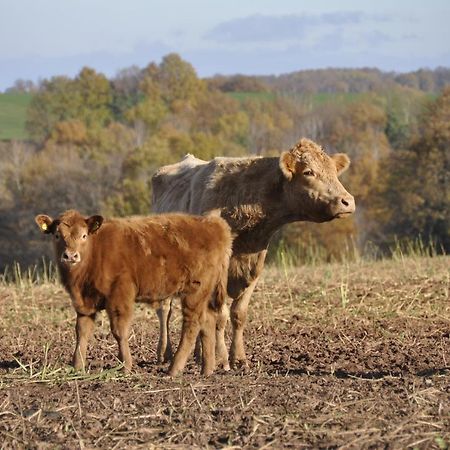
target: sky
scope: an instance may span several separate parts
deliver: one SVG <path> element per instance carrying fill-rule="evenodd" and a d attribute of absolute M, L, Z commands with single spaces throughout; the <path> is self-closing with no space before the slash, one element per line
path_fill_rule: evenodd
<path fill-rule="evenodd" d="M 450 67 L 450 0 L 314 0 L 160 0 L 0 0 L 0 92 L 10 86 L 19 78 L 37 80 L 57 75 L 75 76 L 83 66 L 90 66 L 112 78 L 121 69 L 135 65 L 142 67 L 153 61 L 158 63 L 164 55 L 175 51 L 192 64 L 201 77 L 219 74 L 279 74 L 305 69 L 336 67 L 376 67 L 382 70 L 401 72 L 441 66 Z"/>

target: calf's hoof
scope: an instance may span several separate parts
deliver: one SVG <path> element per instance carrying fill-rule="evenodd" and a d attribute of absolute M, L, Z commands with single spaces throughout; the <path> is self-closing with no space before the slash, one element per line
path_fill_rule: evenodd
<path fill-rule="evenodd" d="M 212 369 L 208 369 L 210 368 L 206 369 L 202 368 L 201 373 L 201 375 L 206 377 L 211 376 L 214 372 L 214 370 Z"/>
<path fill-rule="evenodd" d="M 72 364 L 71 364 L 74 370 L 74 371 L 81 372 L 85 372 L 86 367 L 83 361 L 75 360 L 73 360 Z"/>
<path fill-rule="evenodd" d="M 169 370 L 167 372 L 167 376 L 171 378 L 174 378 L 180 375 L 181 375 L 181 370 L 177 370 L 173 368 L 169 368 Z"/>

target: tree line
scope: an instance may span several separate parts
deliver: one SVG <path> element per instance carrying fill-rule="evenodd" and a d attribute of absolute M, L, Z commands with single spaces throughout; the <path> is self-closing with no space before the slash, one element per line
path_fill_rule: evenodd
<path fill-rule="evenodd" d="M 90 68 L 84 68 L 74 77 L 56 76 L 33 87 L 34 94 L 27 115 L 28 142 L 0 142 L 0 268 L 16 260 L 24 265 L 33 264 L 48 250 L 34 226 L 33 217 L 38 213 L 56 214 L 67 208 L 76 207 L 87 214 L 98 213 L 120 216 L 151 213 L 151 176 L 160 165 L 176 162 L 189 152 L 204 160 L 218 156 L 277 155 L 304 136 L 319 142 L 329 152 L 347 152 L 353 164 L 342 180 L 357 200 L 357 213 L 351 218 L 322 225 L 299 223 L 287 227 L 274 239 L 301 254 L 308 247 L 318 248 L 325 258 L 338 258 L 351 247 L 364 251 L 369 244 L 383 251 L 399 239 L 421 238 L 433 242 L 445 252 L 450 248 L 449 219 L 450 98 L 449 69 L 413 73 L 410 82 L 400 76 L 372 70 L 352 70 L 306 71 L 278 77 L 249 77 L 243 76 L 199 78 L 191 64 L 176 54 L 168 54 L 159 64 L 151 63 L 145 68 L 132 67 L 122 70 L 112 80 Z"/>

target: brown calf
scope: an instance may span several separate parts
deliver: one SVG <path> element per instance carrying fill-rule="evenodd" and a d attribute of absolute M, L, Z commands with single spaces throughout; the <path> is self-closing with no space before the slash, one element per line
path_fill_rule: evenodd
<path fill-rule="evenodd" d="M 225 302 L 227 274 L 232 240 L 229 226 L 219 217 L 207 216 L 203 217 L 178 214 L 169 214 L 149 217 L 105 220 L 97 215 L 86 218 L 76 211 L 70 210 L 62 214 L 55 220 L 46 215 L 38 215 L 35 219 L 42 232 L 54 235 L 54 249 L 61 280 L 70 297 L 77 313 L 76 334 L 77 341 L 73 361 L 74 368 L 81 369 L 85 367 L 87 344 L 93 330 L 97 312 L 105 308 L 110 318 L 111 330 L 119 345 L 119 358 L 128 372 L 133 365 L 128 343 L 129 332 L 135 301 L 157 304 L 170 296 L 176 295 L 181 298 L 183 319 L 181 339 L 168 373 L 173 376 L 182 371 L 199 333 L 201 338 L 204 355 L 202 373 L 208 375 L 213 372 L 215 365 L 215 337 L 216 311 Z"/>

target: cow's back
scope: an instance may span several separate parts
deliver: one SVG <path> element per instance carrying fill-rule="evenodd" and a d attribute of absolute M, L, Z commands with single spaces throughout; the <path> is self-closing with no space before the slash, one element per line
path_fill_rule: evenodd
<path fill-rule="evenodd" d="M 180 212 L 199 213 L 204 212 L 198 210 L 196 203 L 193 198 L 195 194 L 192 187 L 195 180 L 202 175 L 203 170 L 208 162 L 199 159 L 188 153 L 180 162 L 162 167 L 156 172 L 152 178 L 152 208 L 155 213 L 174 212 Z"/>

